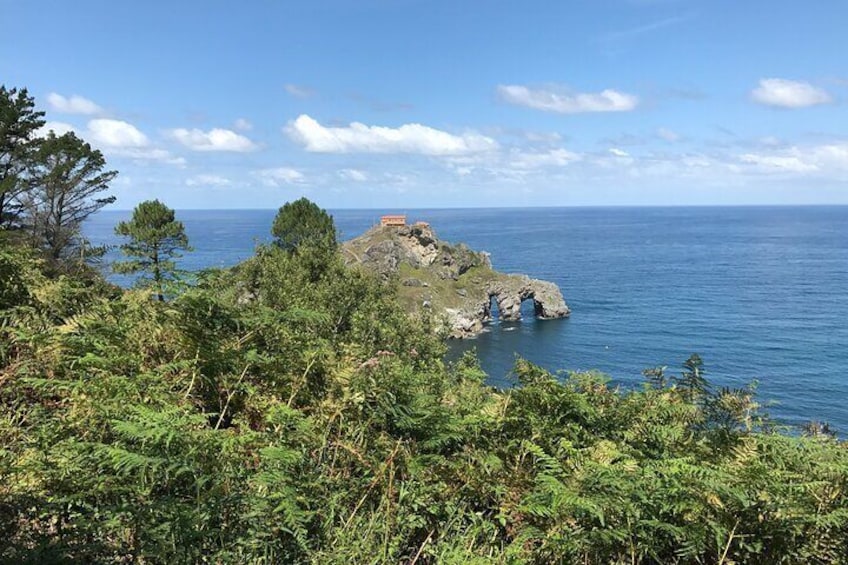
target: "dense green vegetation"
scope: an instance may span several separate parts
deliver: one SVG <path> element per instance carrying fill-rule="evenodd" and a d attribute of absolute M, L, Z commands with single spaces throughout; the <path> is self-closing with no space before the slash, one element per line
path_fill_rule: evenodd
<path fill-rule="evenodd" d="M 362 270 L 346 267 L 334 245 L 301 243 L 294 252 L 282 244 L 258 247 L 255 256 L 232 270 L 203 272 L 159 302 L 156 287 L 120 290 L 78 264 L 64 270 L 46 245 L 0 231 L 0 562 L 21 563 L 836 563 L 848 561 L 848 450 L 829 434 L 779 434 L 759 412 L 751 390 L 711 390 L 697 355 L 687 360 L 678 376 L 659 368 L 647 371 L 644 385 L 629 391 L 611 387 L 602 375 L 587 373 L 555 376 L 521 359 L 515 363 L 516 388 L 504 391 L 489 387 L 473 355 L 445 365 L 444 344 L 425 318 L 411 319 L 399 305 L 395 289 Z"/>

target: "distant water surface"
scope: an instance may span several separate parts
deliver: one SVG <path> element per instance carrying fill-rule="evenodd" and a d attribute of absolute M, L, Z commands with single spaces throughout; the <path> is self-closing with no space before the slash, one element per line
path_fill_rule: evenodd
<path fill-rule="evenodd" d="M 567 320 L 540 321 L 530 318 L 516 324 L 493 324 L 479 338 L 453 344 L 453 354 L 475 347 L 493 385 L 508 386 L 516 353 L 552 370 L 598 369 L 624 385 L 640 382 L 642 368 L 667 365 L 670 373 L 679 373 L 679 366 L 692 352 L 700 353 L 711 381 L 718 386 L 741 386 L 758 379 L 760 402 L 776 402 L 769 412 L 791 426 L 813 419 L 828 421 L 844 434 L 848 432 L 848 378 L 842 374 L 848 339 L 848 207 L 700 207 L 696 208 L 595 208 L 404 210 L 340 210 L 332 212 L 343 238 L 354 237 L 374 224 L 383 212 L 407 212 L 411 218 L 429 221 L 442 239 L 465 242 L 475 249 L 490 251 L 495 268 L 549 280 L 559 284 L 573 313 Z M 230 266 L 252 255 L 256 242 L 267 241 L 274 210 L 191 211 L 178 211 L 195 251 L 185 256 L 181 266 L 187 269 Z M 85 227 L 93 243 L 119 243 L 112 230 L 129 212 L 99 212 Z"/>

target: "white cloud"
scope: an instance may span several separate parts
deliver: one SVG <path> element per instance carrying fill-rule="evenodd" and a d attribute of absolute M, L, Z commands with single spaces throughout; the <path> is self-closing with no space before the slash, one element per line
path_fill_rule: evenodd
<path fill-rule="evenodd" d="M 758 143 L 763 146 L 770 147 L 779 147 L 783 145 L 783 141 L 779 138 L 775 136 L 766 136 L 759 138 Z"/>
<path fill-rule="evenodd" d="M 556 132 L 541 132 L 525 131 L 523 134 L 524 139 L 532 143 L 546 143 L 550 144 L 560 142 L 562 141 L 562 135 Z"/>
<path fill-rule="evenodd" d="M 561 87 L 532 89 L 522 85 L 499 85 L 497 89 L 499 96 L 508 103 L 544 111 L 567 114 L 590 112 L 605 112 L 628 111 L 635 109 L 638 104 L 638 97 L 629 94 L 622 93 L 612 89 L 606 89 L 599 93 L 575 93 Z"/>
<path fill-rule="evenodd" d="M 363 182 L 368 180 L 368 175 L 364 172 L 360 170 L 356 169 L 343 169 L 338 171 L 338 175 L 342 178 L 348 180 L 359 182 Z"/>
<path fill-rule="evenodd" d="M 304 146 L 307 151 L 325 153 L 401 153 L 440 156 L 464 155 L 489 151 L 497 148 L 498 144 L 494 139 L 479 134 L 471 133 L 456 135 L 416 123 L 402 125 L 397 128 L 370 126 L 356 122 L 344 127 L 325 127 L 306 114 L 300 116 L 286 127 L 286 131 L 291 138 Z"/>
<path fill-rule="evenodd" d="M 57 93 L 48 93 L 47 100 L 50 109 L 61 113 L 91 115 L 103 113 L 103 109 L 98 105 L 92 101 L 83 97 L 75 95 L 68 97 L 63 96 Z"/>
<path fill-rule="evenodd" d="M 523 148 L 513 147 L 513 148 L 477 155 L 452 157 L 447 160 L 447 166 L 457 176 L 465 178 L 474 178 L 478 180 L 522 182 L 531 177 L 541 178 L 567 170 L 575 163 L 583 160 L 584 156 L 560 147 L 550 148 Z"/>
<path fill-rule="evenodd" d="M 76 128 L 72 125 L 68 123 L 56 121 L 47 121 L 44 125 L 37 130 L 35 134 L 38 137 L 46 137 L 49 132 L 53 131 L 56 136 L 61 136 L 69 132 L 76 131 Z"/>
<path fill-rule="evenodd" d="M 63 122 L 48 122 L 38 130 L 37 135 L 44 138 L 51 129 L 57 136 L 72 131 L 77 132 L 80 137 L 88 141 L 105 152 L 109 157 L 121 157 L 139 161 L 154 161 L 182 167 L 187 164 L 184 158 L 175 156 L 165 149 L 153 147 L 146 135 L 133 125 L 124 121 L 112 119 L 93 119 L 88 122 L 87 128 L 83 131 L 79 130 L 73 125 Z"/>
<path fill-rule="evenodd" d="M 152 146 L 147 136 L 132 124 L 121 120 L 109 119 L 95 119 L 88 122 L 86 137 L 90 138 L 94 144 L 99 146 L 110 155 L 132 159 L 138 161 L 157 161 L 180 167 L 185 166 L 186 160 L 181 157 L 176 157 L 166 150 Z"/>
<path fill-rule="evenodd" d="M 88 122 L 88 134 L 95 143 L 108 148 L 141 148 L 149 145 L 148 137 L 130 123 L 121 120 L 109 119 L 95 119 Z"/>
<path fill-rule="evenodd" d="M 687 186 L 710 187 L 726 190 L 730 187 L 755 187 L 759 190 L 776 182 L 790 182 L 798 186 L 814 186 L 818 183 L 848 183 L 848 138 L 823 143 L 791 146 L 765 146 L 756 141 L 732 145 L 708 146 L 703 151 L 680 151 L 681 145 L 666 145 L 666 150 L 653 150 L 645 146 L 636 155 L 612 143 L 600 151 L 579 152 L 561 148 L 528 147 L 508 148 L 481 155 L 453 157 L 446 160 L 447 168 L 455 175 L 453 182 L 468 187 L 529 187 L 539 190 L 543 187 L 564 186 L 678 186 L 685 181 Z"/>
<path fill-rule="evenodd" d="M 197 151 L 248 152 L 257 149 L 257 145 L 246 137 L 231 130 L 215 128 L 207 132 L 197 129 L 176 128 L 168 132 L 171 137 L 189 149 Z"/>
<path fill-rule="evenodd" d="M 848 172 L 848 142 L 837 142 L 828 144 L 804 147 L 794 146 L 783 149 L 767 152 L 742 154 L 739 159 L 744 163 L 756 166 L 761 172 L 772 173 L 816 173 L 827 176 L 841 175 Z"/>
<path fill-rule="evenodd" d="M 394 187 L 398 188 L 402 188 L 406 186 L 414 183 L 414 178 L 408 175 L 395 173 L 385 173 L 383 176 L 386 183 Z"/>
<path fill-rule="evenodd" d="M 806 82 L 797 81 L 775 78 L 768 78 L 759 80 L 759 86 L 751 92 L 751 96 L 754 101 L 764 105 L 786 108 L 799 108 L 830 103 L 832 99 L 829 93 Z"/>
<path fill-rule="evenodd" d="M 751 154 L 745 154 L 740 156 L 740 160 L 744 163 L 756 165 L 764 169 L 778 170 L 789 172 L 806 172 L 818 170 L 816 166 L 805 162 L 798 156 L 791 156 Z"/>
<path fill-rule="evenodd" d="M 837 141 L 829 144 L 769 148 L 760 146 L 760 150 L 744 152 L 725 150 L 703 153 L 656 152 L 638 156 L 610 157 L 599 155 L 588 155 L 583 159 L 581 172 L 591 177 L 603 169 L 614 175 L 624 174 L 630 178 L 661 178 L 672 180 L 689 179 L 718 186 L 725 186 L 729 183 L 744 186 L 747 182 L 759 179 L 782 178 L 825 179 L 831 181 L 848 181 L 848 141 Z"/>
<path fill-rule="evenodd" d="M 313 89 L 303 86 L 293 84 L 289 83 L 289 84 L 284 85 L 286 92 L 295 97 L 300 98 L 308 98 L 314 96 L 315 92 Z"/>
<path fill-rule="evenodd" d="M 676 142 L 680 140 L 681 136 L 677 133 L 667 128 L 659 128 L 657 131 L 657 135 L 662 139 L 669 142 Z"/>
<path fill-rule="evenodd" d="M 848 141 L 845 142 L 828 144 L 815 147 L 811 152 L 811 157 L 816 161 L 844 171 L 848 171 Z"/>
<path fill-rule="evenodd" d="M 231 181 L 227 178 L 215 175 L 205 174 L 199 174 L 185 180 L 185 184 L 188 186 L 227 186 L 231 184 Z"/>
<path fill-rule="evenodd" d="M 580 155 L 562 148 L 557 148 L 538 152 L 528 151 L 512 151 L 506 156 L 507 165 L 512 168 L 526 170 L 547 167 L 562 167 L 581 159 Z"/>
<path fill-rule="evenodd" d="M 277 187 L 286 184 L 297 184 L 305 182 L 306 178 L 304 174 L 296 169 L 288 167 L 272 168 L 259 170 L 252 173 L 266 186 Z"/>
<path fill-rule="evenodd" d="M 182 168 L 186 165 L 186 159 L 182 157 L 176 157 L 166 150 L 159 148 L 149 147 L 143 148 L 116 148 L 107 150 L 110 155 L 127 158 L 142 162 L 147 161 L 155 161 L 164 163 Z"/>
<path fill-rule="evenodd" d="M 253 129 L 253 124 L 248 120 L 244 118 L 238 118 L 234 123 L 234 128 L 241 131 L 249 131 Z"/>

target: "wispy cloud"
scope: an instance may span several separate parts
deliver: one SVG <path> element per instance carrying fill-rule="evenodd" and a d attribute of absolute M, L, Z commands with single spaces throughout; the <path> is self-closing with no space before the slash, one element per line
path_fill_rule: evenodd
<path fill-rule="evenodd" d="M 349 94 L 350 99 L 366 107 L 371 110 L 378 112 L 384 112 L 407 111 L 411 110 L 414 106 L 410 103 L 389 101 L 369 96 L 356 92 Z"/>
<path fill-rule="evenodd" d="M 185 180 L 186 186 L 228 186 L 232 184 L 229 179 L 221 176 L 209 174 L 199 174 Z"/>
<path fill-rule="evenodd" d="M 260 180 L 260 182 L 266 186 L 273 187 L 278 187 L 283 185 L 300 184 L 304 183 L 306 179 L 305 175 L 299 170 L 289 167 L 277 167 L 258 170 L 253 172 L 253 175 Z"/>
<path fill-rule="evenodd" d="M 680 134 L 670 129 L 664 127 L 660 127 L 656 132 L 657 136 L 664 140 L 668 142 L 678 142 L 681 138 Z"/>
<path fill-rule="evenodd" d="M 697 87 L 672 87 L 659 89 L 654 93 L 655 97 L 663 99 L 675 99 L 693 101 L 706 99 L 708 96 L 704 91 Z"/>
<path fill-rule="evenodd" d="M 848 172 L 848 141 L 837 142 L 808 146 L 793 146 L 754 153 L 747 153 L 740 156 L 740 161 L 757 167 L 760 171 L 768 173 L 818 173 L 828 176 L 840 175 L 844 177 Z"/>
<path fill-rule="evenodd" d="M 665 151 L 642 146 L 636 152 L 612 144 L 596 152 L 577 152 L 562 147 L 552 148 L 529 147 L 504 149 L 486 155 L 455 158 L 448 161 L 448 167 L 462 182 L 484 186 L 509 182 L 527 186 L 543 186 L 555 179 L 564 182 L 632 183 L 640 179 L 654 179 L 676 183 L 683 179 L 691 180 L 696 185 L 719 185 L 730 182 L 741 186 L 770 179 L 803 179 L 812 181 L 841 182 L 848 180 L 848 140 L 837 139 L 822 143 L 790 145 L 758 142 L 743 142 L 710 150 L 682 150 L 683 145 L 667 145 Z"/>
<path fill-rule="evenodd" d="M 253 124 L 248 120 L 244 118 L 239 118 L 235 120 L 233 125 L 235 129 L 242 131 L 249 131 L 253 129 Z"/>
<path fill-rule="evenodd" d="M 303 99 L 313 97 L 316 93 L 313 89 L 302 85 L 298 85 L 290 83 L 283 86 L 287 93 L 294 97 Z"/>
<path fill-rule="evenodd" d="M 509 152 L 505 157 L 506 164 L 510 167 L 521 170 L 537 169 L 548 167 L 563 167 L 581 159 L 580 155 L 571 151 L 561 148 L 542 150 L 543 151 L 521 150 Z"/>
<path fill-rule="evenodd" d="M 756 165 L 767 171 L 795 172 L 797 173 L 814 171 L 818 169 L 814 164 L 808 163 L 798 156 L 784 155 L 742 154 L 739 159 L 744 163 Z"/>
<path fill-rule="evenodd" d="M 624 0 L 629 4 L 640 6 L 651 6 L 665 4 L 669 4 L 682 3 L 688 0 Z"/>
<path fill-rule="evenodd" d="M 598 141 L 603 145 L 624 146 L 638 146 L 645 145 L 648 141 L 645 137 L 631 133 L 622 133 L 622 134 L 615 136 L 604 138 Z"/>
<path fill-rule="evenodd" d="M 501 99 L 512 104 L 549 112 L 568 114 L 595 112 L 613 112 L 630 111 L 636 108 L 639 101 L 636 96 L 611 89 L 606 89 L 597 93 L 584 93 L 574 92 L 563 86 L 556 86 L 544 88 L 532 88 L 521 85 L 499 85 L 496 90 Z"/>
<path fill-rule="evenodd" d="M 368 175 L 363 171 L 356 169 L 347 168 L 349 169 L 342 169 L 337 172 L 339 177 L 343 179 L 358 182 L 364 182 L 368 180 Z"/>
<path fill-rule="evenodd" d="M 681 24 L 691 20 L 694 16 L 691 14 L 687 15 L 670 17 L 650 22 L 626 29 L 608 32 L 600 37 L 601 42 L 611 43 L 629 40 Z"/>

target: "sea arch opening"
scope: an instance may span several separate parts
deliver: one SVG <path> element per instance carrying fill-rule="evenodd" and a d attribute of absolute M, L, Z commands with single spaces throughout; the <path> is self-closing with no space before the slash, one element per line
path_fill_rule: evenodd
<path fill-rule="evenodd" d="M 543 306 L 536 298 L 534 292 L 531 291 L 527 292 L 522 292 L 516 295 L 506 295 L 502 293 L 490 293 L 487 302 L 484 307 L 485 314 L 484 319 L 489 322 L 498 322 L 502 321 L 509 322 L 519 321 L 523 319 L 533 319 L 542 316 L 543 310 Z"/>

